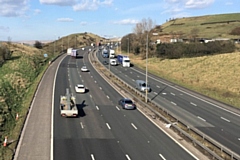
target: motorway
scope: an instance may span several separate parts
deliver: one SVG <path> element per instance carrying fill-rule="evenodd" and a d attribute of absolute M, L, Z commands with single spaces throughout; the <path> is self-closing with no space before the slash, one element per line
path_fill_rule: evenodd
<path fill-rule="evenodd" d="M 148 83 L 150 84 L 152 91 L 148 93 L 148 97 L 151 101 L 155 101 L 170 112 L 177 116 L 180 120 L 184 122 L 190 126 L 196 128 L 212 138 L 230 149 L 235 153 L 240 154 L 240 119 L 239 110 L 233 111 L 230 107 L 210 99 L 198 94 L 166 81 L 158 77 L 148 73 Z M 145 82 L 146 76 L 145 71 L 142 70 L 133 66 L 129 68 L 124 68 L 120 65 L 116 66 L 111 66 L 110 68 L 111 72 L 133 87 L 135 87 L 135 80 L 144 80 Z M 101 62 L 105 60 L 98 52 L 98 57 Z M 105 68 L 109 68 L 108 64 Z"/>
<path fill-rule="evenodd" d="M 87 51 L 81 51 L 82 57 L 76 59 L 69 56 L 66 56 L 61 62 L 57 73 L 54 92 L 53 129 L 53 159 L 60 160 L 72 159 L 97 160 L 121 160 L 125 159 L 130 160 L 144 160 L 148 159 L 155 160 L 165 160 L 180 159 L 187 160 L 196 159 L 193 155 L 188 152 L 169 137 L 145 117 L 142 113 L 137 110 L 124 110 L 117 105 L 118 100 L 123 97 L 117 92 L 94 70 L 89 61 Z M 65 118 L 60 116 L 59 112 L 59 96 L 65 94 L 66 88 L 69 88 L 71 93 L 75 94 L 80 117 L 74 118 Z M 87 89 L 87 93 L 81 94 L 76 94 L 73 87 L 79 83 L 84 84 Z M 80 67 L 85 65 L 89 68 L 90 72 L 81 72 Z"/>

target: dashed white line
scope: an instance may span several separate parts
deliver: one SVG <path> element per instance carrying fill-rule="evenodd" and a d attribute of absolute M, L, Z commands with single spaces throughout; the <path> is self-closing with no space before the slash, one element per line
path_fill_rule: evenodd
<path fill-rule="evenodd" d="M 137 130 L 137 128 L 132 122 L 131 124 L 134 128 L 135 129 Z"/>
<path fill-rule="evenodd" d="M 84 82 L 84 80 L 81 81 Z"/>
<path fill-rule="evenodd" d="M 97 83 L 97 81 L 93 81 L 96 83 Z"/>
<path fill-rule="evenodd" d="M 116 106 L 117 110 L 120 110 L 118 106 Z"/>
<path fill-rule="evenodd" d="M 107 123 L 106 124 L 109 129 L 111 129 L 110 125 Z"/>
<path fill-rule="evenodd" d="M 124 76 L 127 77 L 127 75 Z"/>
<path fill-rule="evenodd" d="M 82 130 L 84 127 L 81 121 L 80 123 Z"/>
<path fill-rule="evenodd" d="M 136 76 L 139 78 L 141 76 Z"/>
<path fill-rule="evenodd" d="M 89 96 L 92 98 L 92 95 Z"/>
<path fill-rule="evenodd" d="M 94 155 L 92 153 L 91 156 L 92 160 L 95 160 Z"/>
<path fill-rule="evenodd" d="M 157 85 L 156 87 L 159 88 L 161 87 Z"/>
<path fill-rule="evenodd" d="M 201 119 L 202 121 L 206 121 L 206 120 L 198 116 L 197 118 Z"/>
<path fill-rule="evenodd" d="M 106 97 L 109 99 L 110 97 L 107 95 Z"/>
<path fill-rule="evenodd" d="M 229 122 L 231 121 L 223 117 L 220 118 L 228 122 Z"/>
<path fill-rule="evenodd" d="M 131 72 L 130 72 L 131 74 L 133 73 Z"/>
<path fill-rule="evenodd" d="M 237 139 L 240 141 L 240 138 Z"/>
<path fill-rule="evenodd" d="M 175 94 L 171 92 L 171 95 L 175 96 Z"/>
<path fill-rule="evenodd" d="M 81 78 L 81 75 L 80 76 Z"/>
<path fill-rule="evenodd" d="M 159 93 L 156 92 L 152 92 L 157 95 Z"/>
<path fill-rule="evenodd" d="M 190 102 L 191 105 L 196 106 L 197 106 L 197 104 Z"/>
<path fill-rule="evenodd" d="M 178 105 L 176 103 L 172 102 L 170 102 L 174 105 Z"/>
<path fill-rule="evenodd" d="M 164 92 L 161 94 L 166 95 L 166 93 Z"/>
<path fill-rule="evenodd" d="M 96 106 L 96 109 L 99 110 L 99 108 L 100 107 Z"/>
<path fill-rule="evenodd" d="M 135 81 L 133 78 L 132 81 Z"/>
<path fill-rule="evenodd" d="M 131 159 L 126 153 L 126 157 L 128 160 L 132 160 Z"/>
<path fill-rule="evenodd" d="M 160 157 L 164 160 L 166 160 L 162 154 L 159 154 Z"/>
<path fill-rule="evenodd" d="M 99 86 L 100 90 L 102 90 L 101 86 L 100 88 Z"/>

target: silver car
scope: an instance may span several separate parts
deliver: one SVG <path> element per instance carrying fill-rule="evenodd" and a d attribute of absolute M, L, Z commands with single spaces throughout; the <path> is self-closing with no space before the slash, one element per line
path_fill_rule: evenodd
<path fill-rule="evenodd" d="M 124 109 L 136 109 L 136 106 L 134 102 L 130 99 L 127 98 L 123 98 L 119 100 L 118 104 Z"/>

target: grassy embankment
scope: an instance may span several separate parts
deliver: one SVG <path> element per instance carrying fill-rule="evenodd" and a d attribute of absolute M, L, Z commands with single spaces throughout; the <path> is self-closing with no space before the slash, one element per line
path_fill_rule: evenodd
<path fill-rule="evenodd" d="M 1 126 L 1 142 L 3 142 L 5 136 L 8 136 L 8 146 L 4 148 L 1 144 L 0 151 L 0 160 L 4 159 L 4 160 L 8 159 L 10 160 L 17 143 L 18 138 L 22 128 L 35 91 L 42 76 L 48 65 L 48 60 L 52 57 L 46 58 L 43 57 L 43 53 L 39 50 L 32 47 L 21 45 L 14 44 L 10 46 L 12 51 L 13 51 L 12 58 L 6 61 L 0 69 L 0 89 L 1 95 L 0 93 Z M 15 120 L 16 115 L 18 113 L 20 119 Z"/>

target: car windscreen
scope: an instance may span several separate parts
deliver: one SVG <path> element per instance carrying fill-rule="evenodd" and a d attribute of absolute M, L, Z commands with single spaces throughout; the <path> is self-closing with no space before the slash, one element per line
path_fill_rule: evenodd
<path fill-rule="evenodd" d="M 134 103 L 130 100 L 125 100 L 125 103 L 128 104 L 132 104 Z"/>

